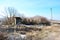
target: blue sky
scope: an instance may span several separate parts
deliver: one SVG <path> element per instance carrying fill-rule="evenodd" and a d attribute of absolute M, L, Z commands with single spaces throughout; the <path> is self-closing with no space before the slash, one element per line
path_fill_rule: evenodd
<path fill-rule="evenodd" d="M 0 16 L 1 18 L 3 14 L 4 17 L 6 15 L 1 11 L 4 11 L 4 8 L 9 7 L 14 7 L 19 13 L 23 14 L 28 17 L 31 17 L 37 15 L 47 17 L 49 19 L 51 19 L 51 13 L 50 8 L 52 8 L 53 18 L 53 19 L 58 20 L 60 20 L 60 0 L 0 0 Z"/>

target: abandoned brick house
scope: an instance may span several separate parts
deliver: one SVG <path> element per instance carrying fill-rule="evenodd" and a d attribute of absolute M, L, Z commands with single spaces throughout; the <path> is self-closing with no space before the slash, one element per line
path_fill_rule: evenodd
<path fill-rule="evenodd" d="M 19 17 L 15 17 L 15 24 L 21 24 L 22 20 L 23 19 Z"/>

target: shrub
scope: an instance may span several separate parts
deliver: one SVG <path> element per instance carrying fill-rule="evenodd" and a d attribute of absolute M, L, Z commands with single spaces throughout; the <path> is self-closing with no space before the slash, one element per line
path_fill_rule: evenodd
<path fill-rule="evenodd" d="M 0 33 L 0 40 L 7 40 L 7 36 L 5 36 L 5 34 L 1 32 Z"/>

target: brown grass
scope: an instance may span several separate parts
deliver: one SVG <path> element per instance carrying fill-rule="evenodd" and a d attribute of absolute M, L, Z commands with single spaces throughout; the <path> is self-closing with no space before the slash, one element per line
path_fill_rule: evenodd
<path fill-rule="evenodd" d="M 39 31 L 33 31 L 29 33 L 25 34 L 27 35 L 27 39 L 32 40 L 60 40 L 60 26 L 56 25 L 58 26 L 48 26 L 41 29 L 43 30 Z"/>
<path fill-rule="evenodd" d="M 7 40 L 7 37 L 5 33 L 0 32 L 0 40 Z"/>

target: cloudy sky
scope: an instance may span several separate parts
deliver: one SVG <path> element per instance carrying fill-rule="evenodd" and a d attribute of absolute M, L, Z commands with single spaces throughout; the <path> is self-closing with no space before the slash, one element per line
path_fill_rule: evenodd
<path fill-rule="evenodd" d="M 58 20 L 60 20 L 60 0 L 0 0 L 0 18 L 3 16 L 1 15 L 5 16 L 5 14 L 3 12 L 4 9 L 8 7 L 14 7 L 19 13 L 23 14 L 28 17 L 31 17 L 37 15 L 46 17 L 50 19 L 51 19 L 51 12 L 50 8 L 52 8 L 53 18 L 53 19 Z"/>

